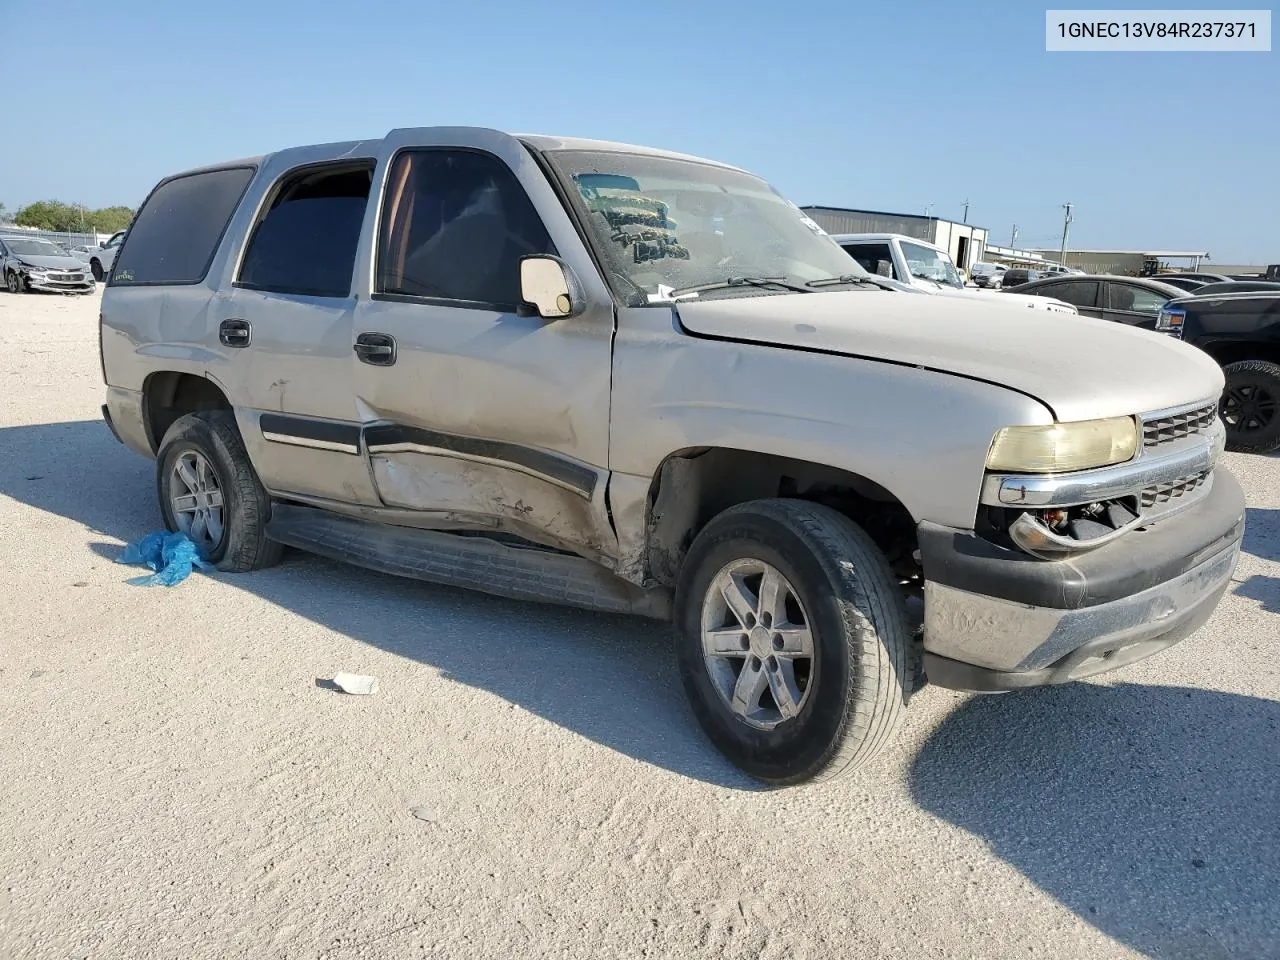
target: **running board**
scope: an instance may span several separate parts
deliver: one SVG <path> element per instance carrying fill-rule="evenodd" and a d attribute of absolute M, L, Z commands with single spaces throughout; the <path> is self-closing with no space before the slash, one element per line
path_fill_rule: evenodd
<path fill-rule="evenodd" d="M 589 559 L 532 547 L 521 547 L 485 538 L 397 526 L 346 517 L 315 508 L 275 502 L 266 533 L 272 540 L 332 559 L 394 575 L 474 590 L 518 600 L 557 604 L 597 611 L 670 619 L 672 598 L 668 590 L 646 590 L 621 579 Z"/>

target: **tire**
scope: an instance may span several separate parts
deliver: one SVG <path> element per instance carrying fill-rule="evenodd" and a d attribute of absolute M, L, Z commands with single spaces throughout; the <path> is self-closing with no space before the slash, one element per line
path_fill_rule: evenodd
<path fill-rule="evenodd" d="M 93 276 L 96 282 L 102 282 L 105 276 L 105 272 L 100 261 L 95 258 L 90 260 L 90 268 Z"/>
<path fill-rule="evenodd" d="M 203 547 L 206 559 L 225 572 L 245 572 L 272 566 L 280 560 L 282 546 L 266 537 L 266 525 L 270 517 L 270 499 L 253 470 L 232 412 L 224 410 L 190 413 L 176 420 L 165 434 L 157 458 L 157 490 L 165 526 L 171 531 L 184 530 Z M 215 488 L 220 494 L 219 534 L 216 538 L 205 536 L 214 527 L 207 519 L 203 531 L 190 513 L 178 511 L 174 497 L 184 497 L 188 504 L 195 495 L 177 470 L 180 460 L 189 473 L 201 474 L 201 458 L 209 470 L 202 480 L 211 474 L 216 487 L 205 487 L 204 494 Z"/>
<path fill-rule="evenodd" d="M 706 734 L 728 759 L 750 776 L 778 785 L 833 778 L 867 763 L 890 739 L 909 693 L 909 631 L 902 597 L 886 559 L 867 534 L 847 518 L 829 507 L 797 500 L 760 500 L 730 508 L 713 519 L 694 540 L 681 572 L 675 606 L 675 648 L 679 672 L 693 711 Z M 742 570 L 746 597 L 765 595 L 766 572 L 754 580 L 755 565 L 771 566 L 782 578 L 790 594 L 783 605 L 788 624 L 763 641 L 755 627 L 738 638 L 744 652 L 704 656 L 704 626 L 727 625 L 713 634 L 727 649 L 738 623 L 752 623 L 752 617 L 721 616 L 724 578 Z M 764 670 L 767 695 L 760 693 L 757 712 L 735 710 L 725 689 L 732 687 L 733 696 L 756 681 L 753 664 Z M 792 653 L 765 656 L 766 650 L 780 650 L 782 633 L 802 637 L 796 618 L 807 624 L 812 652 L 806 668 L 802 656 L 787 662 Z M 772 627 L 760 602 L 757 626 Z M 790 697 L 789 717 L 779 705 Z"/>
<path fill-rule="evenodd" d="M 13 294 L 17 294 L 27 292 L 27 287 L 22 277 L 15 271 L 9 271 L 6 275 L 6 289 Z"/>
<path fill-rule="evenodd" d="M 1238 452 L 1266 454 L 1280 449 L 1280 364 L 1259 360 L 1247 360 L 1230 364 L 1222 368 L 1227 382 L 1218 408 L 1227 430 L 1227 449 Z"/>

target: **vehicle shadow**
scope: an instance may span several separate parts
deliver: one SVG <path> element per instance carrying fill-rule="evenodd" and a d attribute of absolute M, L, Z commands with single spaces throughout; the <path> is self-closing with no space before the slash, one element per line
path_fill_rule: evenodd
<path fill-rule="evenodd" d="M 1081 683 L 1002 697 L 977 697 L 965 703 L 937 728 L 914 759 L 908 782 L 919 806 L 989 842 L 991 850 L 1084 920 L 1124 944 L 1153 958 L 1212 958 L 1280 956 L 1275 932 L 1280 929 L 1280 753 L 1280 702 L 1198 689 L 1123 684 L 1108 686 Z"/>
<path fill-rule="evenodd" d="M 512 601 L 375 573 L 290 551 L 281 566 L 249 575 L 219 575 L 225 582 L 356 640 L 435 667 L 452 680 L 485 690 L 610 749 L 690 777 L 734 789 L 755 790 L 761 786 L 732 767 L 702 735 L 679 687 L 666 626 L 657 622 Z M 118 444 L 101 421 L 83 421 L 0 428 L 0 494 L 84 524 L 89 531 L 125 542 L 161 527 L 154 486 L 154 465 Z M 89 537 L 89 550 L 114 561 L 120 546 Z"/>
<path fill-rule="evenodd" d="M 1242 547 L 1244 551 L 1267 560 L 1280 561 L 1280 509 L 1251 508 L 1246 509 L 1246 531 Z"/>

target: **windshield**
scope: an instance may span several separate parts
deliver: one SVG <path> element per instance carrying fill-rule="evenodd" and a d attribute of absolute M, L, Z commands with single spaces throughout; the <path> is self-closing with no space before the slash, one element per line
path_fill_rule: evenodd
<path fill-rule="evenodd" d="M 938 250 L 913 243 L 902 241 L 901 248 L 912 276 L 929 280 L 948 286 L 963 287 L 964 283 L 949 255 Z"/>
<path fill-rule="evenodd" d="M 67 256 L 67 252 L 61 247 L 51 241 L 39 239 L 15 239 L 5 238 L 5 244 L 14 255 L 21 256 Z"/>
<path fill-rule="evenodd" d="M 625 303 L 636 306 L 669 300 L 671 291 L 738 278 L 771 278 L 795 284 L 842 275 L 867 276 L 817 225 L 763 181 L 745 173 L 693 161 L 616 152 L 552 151 L 547 154 L 587 229 L 587 237 L 605 269 L 614 292 Z M 746 282 L 680 296 L 761 296 L 788 292 L 785 287 Z"/>

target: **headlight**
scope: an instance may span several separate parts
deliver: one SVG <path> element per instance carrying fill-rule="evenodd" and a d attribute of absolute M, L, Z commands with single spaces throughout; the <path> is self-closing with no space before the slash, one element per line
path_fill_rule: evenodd
<path fill-rule="evenodd" d="M 44 272 L 51 268 L 34 265 L 19 261 L 19 266 L 25 269 L 29 272 Z"/>
<path fill-rule="evenodd" d="M 1186 312 L 1185 308 L 1164 306 L 1158 316 L 1155 329 L 1159 331 L 1180 331 L 1185 322 Z"/>
<path fill-rule="evenodd" d="M 997 432 L 989 450 L 987 468 L 993 470 L 1040 473 L 1055 473 L 1086 469 L 1120 463 L 1131 459 L 1137 451 L 1138 433 L 1136 422 L 1131 416 L 1106 419 L 1063 423 L 1050 425 L 1008 427 Z"/>

